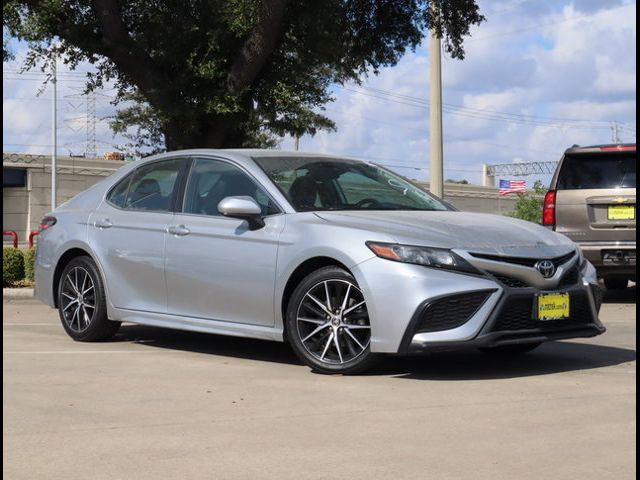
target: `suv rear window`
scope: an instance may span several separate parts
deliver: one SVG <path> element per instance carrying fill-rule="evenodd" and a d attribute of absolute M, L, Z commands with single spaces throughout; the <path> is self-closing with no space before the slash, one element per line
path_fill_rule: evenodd
<path fill-rule="evenodd" d="M 636 188 L 636 155 L 622 154 L 579 154 L 577 155 L 569 155 L 564 158 L 559 175 L 557 185 L 557 190 L 584 189 Z"/>

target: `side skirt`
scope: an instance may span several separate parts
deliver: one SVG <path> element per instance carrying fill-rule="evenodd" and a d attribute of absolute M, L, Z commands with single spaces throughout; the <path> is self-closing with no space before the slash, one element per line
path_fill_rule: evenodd
<path fill-rule="evenodd" d="M 234 323 L 214 320 L 175 316 L 171 315 L 119 309 L 114 309 L 113 314 L 114 319 L 124 322 L 180 330 L 191 331 L 248 338 L 252 338 L 283 342 L 283 329 L 279 328 Z"/>

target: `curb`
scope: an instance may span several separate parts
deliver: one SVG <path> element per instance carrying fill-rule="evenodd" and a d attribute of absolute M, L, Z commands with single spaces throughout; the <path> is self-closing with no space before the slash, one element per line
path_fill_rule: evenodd
<path fill-rule="evenodd" d="M 34 288 L 3 288 L 3 299 L 34 299 Z"/>

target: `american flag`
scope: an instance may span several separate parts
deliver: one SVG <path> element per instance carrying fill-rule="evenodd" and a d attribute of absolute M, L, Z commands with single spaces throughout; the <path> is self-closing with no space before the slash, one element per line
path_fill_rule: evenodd
<path fill-rule="evenodd" d="M 500 185 L 499 194 L 504 196 L 509 194 L 516 193 L 526 193 L 526 180 L 500 180 Z"/>

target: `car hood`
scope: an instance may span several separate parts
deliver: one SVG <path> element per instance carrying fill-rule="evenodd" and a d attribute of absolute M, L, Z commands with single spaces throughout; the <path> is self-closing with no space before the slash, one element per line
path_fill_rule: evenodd
<path fill-rule="evenodd" d="M 533 223 L 498 215 L 453 211 L 360 211 L 326 212 L 315 212 L 322 219 L 333 224 L 370 231 L 372 235 L 371 240 L 377 240 L 374 234 L 379 233 L 392 238 L 399 243 L 466 250 L 477 252 L 526 257 L 560 256 L 570 252 L 575 246 L 570 239 Z"/>

